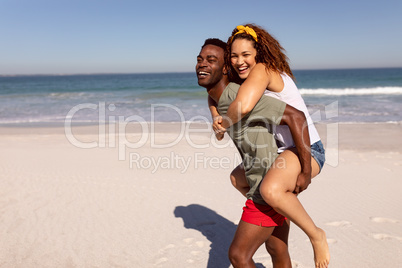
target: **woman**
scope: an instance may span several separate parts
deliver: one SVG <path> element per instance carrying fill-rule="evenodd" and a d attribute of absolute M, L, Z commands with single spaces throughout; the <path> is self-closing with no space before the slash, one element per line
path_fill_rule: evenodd
<path fill-rule="evenodd" d="M 313 246 L 315 267 L 327 267 L 329 262 L 329 251 L 325 232 L 316 226 L 299 201 L 296 195 L 305 189 L 312 178 L 319 174 L 325 161 L 324 150 L 318 134 L 311 120 L 305 104 L 292 79 L 293 75 L 289 67 L 287 59 L 279 42 L 263 29 L 255 25 L 249 24 L 235 28 L 228 42 L 226 63 L 230 69 L 231 80 L 242 84 L 237 95 L 227 112 L 228 121 L 221 118 L 214 107 L 210 107 L 214 122 L 214 128 L 220 139 L 223 132 L 231 125 L 239 121 L 242 117 L 250 112 L 263 94 L 275 97 L 304 112 L 308 120 L 311 145 L 311 167 L 302 167 L 295 149 L 291 133 L 286 126 L 279 126 L 273 131 L 278 142 L 278 151 L 280 155 L 265 176 L 260 186 L 260 192 L 266 203 L 300 227 L 308 236 Z M 252 227 L 245 227 L 239 228 L 232 243 L 229 253 L 231 260 L 236 268 L 236 263 L 246 265 L 252 263 L 252 256 L 261 244 L 257 239 L 259 231 L 251 232 Z M 243 168 L 239 166 L 231 173 L 231 179 L 234 186 L 243 194 L 247 193 L 248 187 Z M 248 200 L 245 209 L 259 207 L 265 204 L 254 204 L 252 200 Z M 260 224 L 250 219 L 249 223 L 257 225 Z"/>

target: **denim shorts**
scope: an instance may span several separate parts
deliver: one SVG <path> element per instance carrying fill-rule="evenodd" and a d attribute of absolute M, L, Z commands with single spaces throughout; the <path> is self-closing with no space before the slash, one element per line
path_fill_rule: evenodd
<path fill-rule="evenodd" d="M 311 156 L 315 159 L 318 164 L 320 168 L 320 173 L 321 171 L 325 161 L 325 150 L 321 141 L 320 139 L 319 141 L 318 141 L 311 145 Z"/>

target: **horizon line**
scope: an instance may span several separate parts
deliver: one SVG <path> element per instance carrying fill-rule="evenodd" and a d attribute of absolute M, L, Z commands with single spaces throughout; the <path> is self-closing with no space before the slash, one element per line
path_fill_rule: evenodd
<path fill-rule="evenodd" d="M 0 74 L 0 77 L 5 77 L 28 76 L 64 76 L 85 75 L 129 75 L 136 74 L 140 75 L 149 74 L 170 74 L 189 73 L 193 73 L 195 71 L 185 71 L 169 72 L 161 71 L 159 72 L 98 72 L 90 73 L 92 72 L 82 73 L 43 73 L 11 74 Z M 294 69 L 291 71 L 319 71 L 342 70 L 348 70 L 371 69 L 401 69 L 402 67 L 360 67 L 352 68 L 354 67 L 342 68 L 322 68 L 302 69 Z"/>

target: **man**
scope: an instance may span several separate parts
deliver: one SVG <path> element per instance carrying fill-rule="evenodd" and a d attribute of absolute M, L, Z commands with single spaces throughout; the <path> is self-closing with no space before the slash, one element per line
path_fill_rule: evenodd
<path fill-rule="evenodd" d="M 308 131 L 306 127 L 306 119 L 303 113 L 274 98 L 263 96 L 251 112 L 240 121 L 228 129 L 228 133 L 234 142 L 242 157 L 247 181 L 250 187 L 247 197 L 264 208 L 264 214 L 272 221 L 272 225 L 260 226 L 248 222 L 242 217 L 254 217 L 254 210 L 245 216 L 245 209 L 229 251 L 229 258 L 234 267 L 250 267 L 254 265 L 252 257 L 261 244 L 265 243 L 267 249 L 272 258 L 274 267 L 292 267 L 288 251 L 287 244 L 289 229 L 289 222 L 283 223 L 277 213 L 264 202 L 259 191 L 259 185 L 267 171 L 278 155 L 276 143 L 271 130 L 271 125 L 284 124 L 288 125 L 293 135 L 296 147 L 301 154 L 307 155 L 310 160 Z M 218 39 L 207 39 L 202 47 L 201 51 L 197 58 L 196 71 L 199 85 L 206 88 L 210 98 L 215 102 L 221 115 L 225 115 L 230 104 L 236 97 L 239 85 L 229 82 L 224 64 L 224 51 L 226 44 Z M 299 185 L 303 190 L 311 181 L 305 181 L 303 185 Z"/>

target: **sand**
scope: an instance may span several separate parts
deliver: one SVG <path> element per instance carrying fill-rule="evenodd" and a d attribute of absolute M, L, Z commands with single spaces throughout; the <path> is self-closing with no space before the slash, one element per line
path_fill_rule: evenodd
<path fill-rule="evenodd" d="M 0 267 L 230 267 L 226 253 L 240 217 L 244 199 L 229 183 L 229 172 L 241 161 L 229 138 L 217 143 L 206 124 L 191 124 L 184 125 L 167 123 L 155 125 L 151 135 L 151 126 L 130 125 L 119 130 L 125 135 L 115 135 L 112 128 L 93 126 L 73 126 L 71 135 L 66 136 L 64 127 L 0 127 Z M 398 267 L 402 265 L 402 179 L 402 124 L 335 124 L 317 126 L 327 148 L 327 162 L 322 172 L 299 198 L 317 224 L 326 231 L 331 253 L 331 267 Z M 313 252 L 306 235 L 296 226 L 292 224 L 289 245 L 293 267 L 313 267 Z M 259 267 L 272 267 L 270 257 L 262 246 L 253 258 Z"/>

